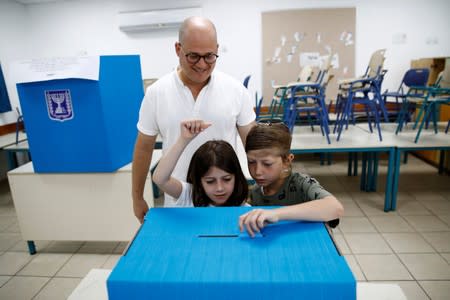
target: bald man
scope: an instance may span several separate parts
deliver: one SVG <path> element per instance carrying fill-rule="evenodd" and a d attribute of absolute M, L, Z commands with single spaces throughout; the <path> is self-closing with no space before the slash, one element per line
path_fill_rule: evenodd
<path fill-rule="evenodd" d="M 179 59 L 179 65 L 176 70 L 164 76 L 147 88 L 141 107 L 137 126 L 138 132 L 133 158 L 132 171 L 132 193 L 134 213 L 141 223 L 148 208 L 143 192 L 156 139 L 158 133 L 162 138 L 164 151 L 174 143 L 179 134 L 181 120 L 199 119 L 211 122 L 211 126 L 189 144 L 179 159 L 172 175 L 181 180 L 185 181 L 189 163 L 194 152 L 204 143 L 209 140 L 220 139 L 229 142 L 236 151 L 238 143 L 238 135 L 244 144 L 248 132 L 255 123 L 255 115 L 250 95 L 241 82 L 215 69 L 215 65 L 218 58 L 218 50 L 217 33 L 214 25 L 210 20 L 200 17 L 190 17 L 183 22 L 179 31 L 179 38 L 175 45 L 175 51 Z M 175 206 L 175 200 L 165 194 L 164 206 Z"/>

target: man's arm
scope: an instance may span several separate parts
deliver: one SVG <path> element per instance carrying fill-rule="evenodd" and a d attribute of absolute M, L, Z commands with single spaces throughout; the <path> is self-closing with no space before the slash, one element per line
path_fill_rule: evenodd
<path fill-rule="evenodd" d="M 143 223 L 143 219 L 149 208 L 144 198 L 144 189 L 150 166 L 154 147 L 156 140 L 156 136 L 149 136 L 138 132 L 134 150 L 132 166 L 132 190 L 133 208 L 135 216 L 137 217 L 140 223 Z"/>
<path fill-rule="evenodd" d="M 256 125 L 256 122 L 254 121 L 244 126 L 238 126 L 237 128 L 241 139 L 244 146 L 245 147 L 246 142 L 246 138 L 250 129 Z"/>

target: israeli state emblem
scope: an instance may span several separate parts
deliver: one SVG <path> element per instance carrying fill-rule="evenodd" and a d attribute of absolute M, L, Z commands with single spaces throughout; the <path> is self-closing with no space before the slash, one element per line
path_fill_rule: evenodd
<path fill-rule="evenodd" d="M 73 107 L 70 92 L 70 90 L 55 90 L 51 91 L 45 91 L 47 107 L 49 118 L 56 121 L 65 121 L 73 119 Z"/>

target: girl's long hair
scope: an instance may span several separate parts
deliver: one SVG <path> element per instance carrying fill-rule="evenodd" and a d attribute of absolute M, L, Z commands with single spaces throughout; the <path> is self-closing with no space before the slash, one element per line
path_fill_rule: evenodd
<path fill-rule="evenodd" d="M 216 167 L 226 172 L 234 175 L 235 179 L 234 191 L 224 204 L 223 206 L 241 206 L 246 199 L 248 194 L 248 186 L 247 181 L 243 173 L 236 153 L 232 147 L 228 142 L 221 140 L 213 140 L 205 143 L 194 153 L 189 166 L 187 176 L 187 182 L 192 184 L 192 198 L 194 206 L 199 207 L 204 207 L 209 205 L 213 202 L 206 194 L 200 179 L 208 172 L 211 167 Z"/>

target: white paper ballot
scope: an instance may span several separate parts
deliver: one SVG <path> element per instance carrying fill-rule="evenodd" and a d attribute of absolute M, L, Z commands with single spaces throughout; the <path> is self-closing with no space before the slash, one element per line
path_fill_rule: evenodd
<path fill-rule="evenodd" d="M 72 78 L 94 80 L 98 81 L 99 77 L 100 56 L 84 56 L 82 57 L 57 57 L 49 58 L 31 59 L 16 61 L 11 64 L 11 77 L 15 83 L 21 83 L 43 81 Z"/>

